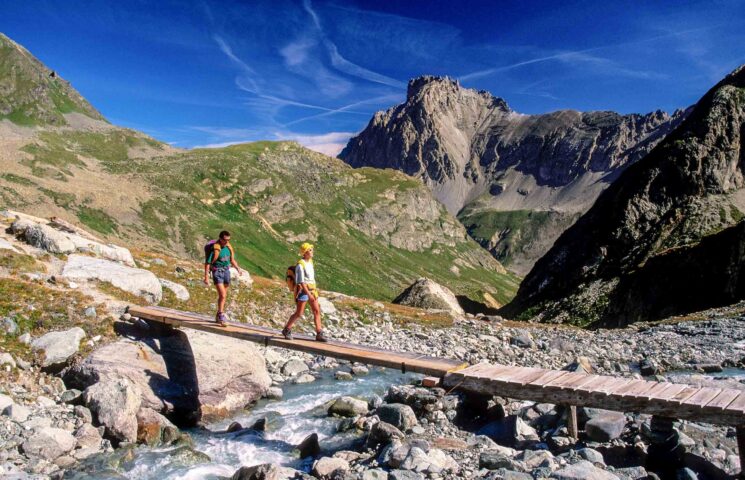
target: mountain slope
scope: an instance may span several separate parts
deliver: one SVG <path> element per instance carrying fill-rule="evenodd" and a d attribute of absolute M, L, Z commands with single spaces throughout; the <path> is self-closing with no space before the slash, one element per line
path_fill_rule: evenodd
<path fill-rule="evenodd" d="M 28 125 L 64 125 L 68 123 L 63 114 L 78 113 L 94 119 L 103 120 L 102 116 L 66 81 L 59 77 L 56 72 L 50 70 L 24 48 L 0 32 L 0 119 L 7 118 L 17 124 Z"/>
<path fill-rule="evenodd" d="M 202 244 L 223 229 L 231 230 L 240 262 L 258 275 L 283 277 L 286 267 L 296 259 L 296 245 L 305 240 L 316 242 L 320 287 L 371 298 L 392 299 L 414 280 L 425 275 L 480 303 L 493 297 L 504 305 L 517 289 L 517 280 L 467 235 L 462 225 L 439 204 L 422 184 L 398 172 L 369 169 L 354 170 L 343 162 L 308 150 L 293 143 L 260 142 L 218 149 L 178 150 L 138 132 L 113 126 L 100 119 L 59 112 L 66 125 L 38 123 L 34 128 L 8 118 L 0 121 L 0 205 L 39 216 L 57 216 L 94 230 L 104 238 L 120 239 L 139 249 L 179 254 L 200 261 Z"/>
<path fill-rule="evenodd" d="M 672 117 L 660 111 L 644 115 L 622 115 L 612 112 L 591 112 L 561 111 L 540 115 L 523 115 L 511 110 L 504 100 L 485 92 L 462 88 L 457 82 L 444 78 L 426 76 L 412 80 L 409 85 L 406 103 L 376 114 L 362 133 L 351 139 L 339 157 L 354 167 L 394 168 L 422 179 L 451 213 L 457 214 L 474 238 L 516 271 L 525 273 L 536 259 L 546 251 L 562 231 L 591 206 L 598 194 L 627 166 L 642 157 L 683 118 L 684 112 L 676 112 Z M 516 220 L 525 217 L 525 212 L 541 212 L 525 224 Z M 542 239 L 538 242 L 530 240 L 536 235 Z"/>
<path fill-rule="evenodd" d="M 564 233 L 524 280 L 514 301 L 504 309 L 506 314 L 529 317 L 539 313 L 542 319 L 585 324 L 616 325 L 720 305 L 745 296 L 745 290 L 740 273 L 743 267 L 742 224 L 745 194 L 743 134 L 745 130 L 745 67 L 740 67 L 705 94 L 684 122 L 643 159 L 629 168 L 598 199 L 595 205 L 572 227 Z"/>

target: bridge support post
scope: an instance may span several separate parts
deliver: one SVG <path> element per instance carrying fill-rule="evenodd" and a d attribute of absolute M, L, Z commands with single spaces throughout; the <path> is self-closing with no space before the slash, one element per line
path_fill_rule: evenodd
<path fill-rule="evenodd" d="M 740 460 L 740 464 L 741 468 L 739 476 L 740 479 L 745 479 L 745 425 L 740 425 L 736 427 L 736 436 L 737 440 L 738 452 Z"/>
<path fill-rule="evenodd" d="M 568 405 L 566 410 L 567 416 L 567 427 L 569 436 L 575 440 L 579 438 L 578 431 L 577 414 L 577 410 L 576 406 L 572 405 Z"/>

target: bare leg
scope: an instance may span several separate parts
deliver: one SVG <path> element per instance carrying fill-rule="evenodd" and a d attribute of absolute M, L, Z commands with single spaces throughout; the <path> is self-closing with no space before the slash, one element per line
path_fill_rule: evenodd
<path fill-rule="evenodd" d="M 215 284 L 218 292 L 218 313 L 224 313 L 224 309 L 227 295 L 227 285 L 223 284 Z"/>
<path fill-rule="evenodd" d="M 302 315 L 304 311 L 307 301 L 296 301 L 296 310 L 291 316 L 285 326 L 285 329 L 291 329 L 295 323 Z"/>
<path fill-rule="evenodd" d="M 322 331 L 321 318 L 320 306 L 319 305 L 318 300 L 311 296 L 310 304 L 312 312 L 314 316 L 315 329 L 317 333 Z"/>

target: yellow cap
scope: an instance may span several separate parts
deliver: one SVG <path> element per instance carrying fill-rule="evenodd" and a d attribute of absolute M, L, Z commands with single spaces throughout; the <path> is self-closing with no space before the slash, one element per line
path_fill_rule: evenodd
<path fill-rule="evenodd" d="M 305 255 L 306 252 L 313 249 L 314 248 L 313 244 L 307 243 L 308 242 L 304 243 L 300 246 L 300 255 Z"/>

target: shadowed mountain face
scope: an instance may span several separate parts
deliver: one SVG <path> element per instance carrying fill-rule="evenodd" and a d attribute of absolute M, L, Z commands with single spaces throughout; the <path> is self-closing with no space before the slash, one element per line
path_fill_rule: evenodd
<path fill-rule="evenodd" d="M 340 161 L 287 142 L 259 142 L 218 149 L 179 150 L 136 131 L 110 125 L 78 93 L 23 48 L 0 35 L 0 206 L 43 217 L 55 216 L 87 227 L 105 238 L 134 246 L 189 256 L 200 262 L 203 243 L 223 229 L 231 230 L 238 259 L 245 268 L 267 277 L 284 276 L 287 266 L 297 259 L 297 245 L 305 241 L 316 242 L 320 287 L 370 298 L 390 300 L 423 274 L 480 303 L 494 297 L 499 304 L 507 303 L 517 289 L 517 279 L 471 239 L 459 221 L 447 212 L 423 184 L 399 172 L 370 169 L 355 170 Z"/>
<path fill-rule="evenodd" d="M 742 223 L 745 195 L 743 135 L 745 131 L 745 67 L 740 67 L 705 94 L 683 123 L 643 159 L 627 169 L 598 199 L 594 206 L 559 238 L 551 250 L 539 260 L 522 284 L 514 301 L 504 309 L 508 315 L 530 317 L 538 314 L 543 320 L 612 326 L 726 304 L 745 296 L 741 272 L 743 266 Z"/>
<path fill-rule="evenodd" d="M 613 112 L 593 112 L 561 111 L 539 115 L 523 115 L 511 110 L 505 101 L 486 92 L 463 88 L 451 79 L 426 76 L 411 80 L 406 103 L 376 114 L 365 129 L 351 140 L 339 157 L 354 167 L 368 166 L 397 169 L 422 179 L 451 213 L 456 214 L 474 238 L 516 271 L 525 273 L 536 259 L 545 253 L 559 234 L 591 206 L 594 200 L 623 169 L 643 156 L 684 117 L 684 112 L 621 115 Z"/>
<path fill-rule="evenodd" d="M 0 119 L 7 118 L 16 124 L 27 125 L 64 125 L 68 123 L 63 114 L 79 113 L 94 119 L 103 120 L 102 116 L 73 88 L 55 72 L 44 65 L 24 48 L 0 33 Z"/>

